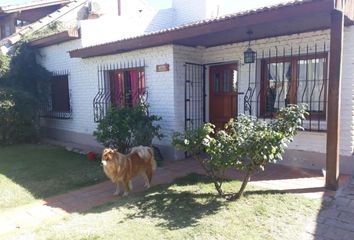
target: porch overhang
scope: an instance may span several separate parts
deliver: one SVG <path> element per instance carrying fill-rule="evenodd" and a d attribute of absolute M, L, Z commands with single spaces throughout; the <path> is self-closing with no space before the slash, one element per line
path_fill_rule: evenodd
<path fill-rule="evenodd" d="M 304 0 L 260 9 L 226 16 L 218 19 L 207 20 L 162 31 L 148 34 L 128 39 L 121 40 L 105 44 L 73 50 L 69 52 L 72 58 L 86 58 L 121 53 L 140 49 L 160 46 L 170 44 L 174 44 L 197 47 L 195 46 L 210 47 L 241 42 L 248 41 L 247 31 L 252 30 L 254 34 L 252 35 L 253 40 L 318 30 L 329 29 L 331 22 L 331 11 L 335 8 L 333 0 Z M 346 18 L 346 25 L 354 24 L 350 18 Z"/>

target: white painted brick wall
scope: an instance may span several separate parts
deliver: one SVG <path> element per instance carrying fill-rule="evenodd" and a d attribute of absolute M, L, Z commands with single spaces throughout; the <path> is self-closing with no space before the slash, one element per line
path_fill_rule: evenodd
<path fill-rule="evenodd" d="M 343 76 L 341 102 L 342 101 L 340 144 L 340 155 L 350 156 L 353 152 L 353 138 L 354 134 L 353 129 L 354 124 L 353 119 L 353 98 L 354 94 L 353 90 L 354 70 L 354 27 L 346 27 L 345 32 L 344 57 L 343 62 Z M 296 47 L 301 46 L 303 52 L 306 46 L 310 45 L 309 51 L 313 53 L 316 42 L 319 46 L 323 46 L 324 42 L 329 46 L 329 30 L 325 31 L 319 31 L 310 33 L 296 34 L 289 36 L 284 36 L 260 40 L 252 42 L 252 48 L 260 54 L 263 50 L 267 53 L 271 47 L 273 50 L 272 56 L 274 56 L 275 46 L 282 51 L 283 47 L 290 49 L 291 46 Z M 248 65 L 242 65 L 243 53 L 246 48 L 248 43 L 241 43 L 239 44 L 233 44 L 215 47 L 206 49 L 203 54 L 203 63 L 224 62 L 234 61 L 240 63 L 239 70 L 239 92 L 246 92 L 248 82 Z M 304 132 L 296 137 L 294 142 L 288 147 L 292 149 L 305 150 L 326 153 L 326 133 L 316 133 Z M 243 109 L 243 96 L 239 96 L 239 111 Z M 252 72 L 255 73 L 255 63 L 252 67 Z M 250 76 L 254 80 L 254 73 Z M 247 79 L 246 81 L 242 81 L 242 79 Z"/>
<path fill-rule="evenodd" d="M 180 131 L 184 129 L 184 62 L 189 62 L 207 64 L 207 63 L 235 61 L 241 63 L 243 58 L 243 51 L 247 48 L 247 43 L 233 44 L 205 49 L 170 45 L 108 56 L 85 59 L 70 59 L 67 51 L 80 47 L 80 40 L 73 41 L 41 49 L 42 63 L 50 71 L 69 70 L 69 85 L 72 97 L 73 109 L 73 119 L 67 120 L 44 120 L 43 125 L 74 132 L 91 134 L 96 128 L 93 117 L 92 101 L 97 92 L 97 68 L 98 64 L 126 62 L 138 59 L 145 59 L 146 65 L 146 84 L 149 89 L 149 97 L 148 101 L 151 106 L 151 112 L 163 117 L 161 124 L 164 133 L 167 137 L 160 143 L 169 145 L 171 134 L 175 131 Z M 354 64 L 354 27 L 347 27 L 345 33 L 345 38 L 343 68 L 341 135 L 340 153 L 347 156 L 352 155 L 354 129 L 353 112 L 353 100 L 354 94 L 353 90 Z M 318 31 L 311 33 L 307 33 L 261 40 L 252 43 L 252 48 L 259 52 L 263 50 L 268 51 L 269 47 L 295 46 L 293 47 L 310 45 L 312 50 L 315 43 L 320 44 L 324 42 L 329 46 L 329 31 Z M 326 134 L 304 132 L 298 135 L 290 148 L 325 153 L 326 139 Z M 241 64 L 239 68 L 241 82 L 239 91 L 245 91 L 247 81 L 241 79 L 248 79 L 248 67 Z M 170 63 L 170 71 L 158 73 L 155 70 L 156 64 Z M 239 110 L 243 111 L 243 96 L 239 96 Z"/>
<path fill-rule="evenodd" d="M 185 121 L 184 123 L 185 113 L 185 96 L 184 92 L 185 86 L 185 62 L 200 64 L 202 63 L 202 49 L 195 48 L 182 46 L 173 46 L 174 54 L 174 82 L 175 94 L 174 98 L 175 106 L 176 116 L 178 120 L 176 124 L 176 131 L 183 131 L 185 127 Z"/>
<path fill-rule="evenodd" d="M 345 28 L 344 35 L 343 58 L 341 96 L 341 114 L 340 118 L 341 130 L 341 142 L 340 144 L 341 152 L 345 152 L 345 155 L 350 155 L 353 153 L 354 137 L 354 119 L 353 115 L 354 111 L 354 103 L 353 105 L 354 97 L 354 34 L 354 26 L 350 26 Z"/>
<path fill-rule="evenodd" d="M 173 47 L 170 45 L 143 50 L 134 51 L 130 53 L 100 57 L 85 59 L 69 58 L 67 51 L 79 47 L 80 42 L 77 40 L 41 49 L 42 58 L 40 59 L 44 67 L 51 71 L 65 70 L 69 70 L 69 86 L 72 98 L 73 118 L 68 120 L 50 119 L 42 119 L 43 126 L 80 133 L 92 134 L 97 126 L 94 122 L 93 113 L 93 99 L 98 91 L 98 79 L 97 68 L 100 64 L 119 63 L 125 63 L 140 59 L 145 60 L 146 66 L 145 71 L 146 83 L 149 93 L 148 102 L 151 107 L 151 113 L 164 117 L 160 124 L 163 129 L 166 137 L 161 143 L 169 144 L 169 138 L 174 131 L 177 120 L 174 103 L 172 99 L 175 94 L 174 90 L 173 71 L 156 73 L 156 65 L 167 63 L 171 65 L 171 69 L 173 69 Z"/>

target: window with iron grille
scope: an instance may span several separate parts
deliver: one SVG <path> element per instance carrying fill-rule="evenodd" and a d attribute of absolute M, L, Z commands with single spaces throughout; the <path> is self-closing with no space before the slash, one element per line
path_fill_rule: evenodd
<path fill-rule="evenodd" d="M 293 46 L 273 47 L 257 52 L 258 59 L 254 64 L 250 64 L 243 69 L 248 68 L 248 73 L 243 72 L 242 78 L 248 78 L 248 82 L 246 90 L 243 94 L 244 113 L 256 116 L 265 120 L 269 120 L 276 116 L 276 112 L 281 108 L 289 104 L 299 104 L 303 103 L 307 104 L 309 113 L 306 120 L 303 121 L 302 125 L 306 131 L 310 131 L 323 132 L 327 130 L 326 113 L 327 115 L 328 58 L 329 46 L 327 40 L 322 43 L 310 43 L 306 45 Z M 241 78 L 240 82 L 245 81 Z"/>
<path fill-rule="evenodd" d="M 314 55 L 298 56 L 266 59 L 268 60 L 263 60 L 261 71 L 262 71 L 261 90 L 261 105 L 260 112 L 263 117 L 268 117 L 273 116 L 279 109 L 288 105 L 289 104 L 297 104 L 304 103 L 308 105 L 308 110 L 310 113 L 311 118 L 325 119 L 326 115 L 327 69 L 327 54 L 318 54 Z"/>
<path fill-rule="evenodd" d="M 139 103 L 147 101 L 147 91 L 145 85 L 145 69 L 143 61 L 134 61 L 136 62 L 102 65 L 98 67 L 98 92 L 93 100 L 94 120 L 96 123 L 102 120 L 111 106 L 118 108 L 123 107 L 132 107 Z"/>
<path fill-rule="evenodd" d="M 69 81 L 69 75 L 67 71 L 62 72 L 57 72 L 53 73 L 51 80 L 50 93 L 48 105 L 43 109 L 43 117 L 58 118 L 64 119 L 68 119 L 72 117 L 72 111 L 70 97 L 69 84 L 68 79 Z"/>
<path fill-rule="evenodd" d="M 130 107 L 134 106 L 139 102 L 139 98 L 143 92 L 145 88 L 144 69 L 142 68 L 136 68 L 138 69 L 122 70 L 113 70 L 109 71 L 110 92 L 111 98 L 111 104 L 115 107 Z"/>

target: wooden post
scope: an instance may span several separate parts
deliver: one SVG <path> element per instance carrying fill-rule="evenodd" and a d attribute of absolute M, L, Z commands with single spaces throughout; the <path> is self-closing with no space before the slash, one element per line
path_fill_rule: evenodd
<path fill-rule="evenodd" d="M 339 145 L 340 123 L 341 83 L 342 71 L 343 40 L 344 20 L 344 15 L 342 11 L 337 10 L 333 10 L 331 14 L 330 44 L 330 52 L 328 98 L 327 140 L 326 169 L 326 188 L 329 190 L 338 190 L 339 172 Z"/>

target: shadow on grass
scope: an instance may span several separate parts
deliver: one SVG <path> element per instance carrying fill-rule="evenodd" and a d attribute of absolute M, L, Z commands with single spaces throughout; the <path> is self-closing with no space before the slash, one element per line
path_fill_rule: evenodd
<path fill-rule="evenodd" d="M 171 230 L 180 229 L 196 225 L 203 217 L 215 215 L 223 207 L 231 203 L 218 196 L 209 178 L 203 175 L 195 174 L 191 174 L 187 176 L 176 180 L 172 184 L 156 186 L 147 191 L 134 194 L 127 198 L 122 198 L 117 201 L 90 210 L 90 213 L 99 213 L 122 207 L 132 210 L 127 215 L 125 220 L 137 218 L 147 219 L 151 218 L 160 219 L 158 226 Z M 245 197 L 252 195 L 277 194 L 284 194 L 280 191 L 267 190 L 261 191 L 262 190 L 252 191 L 245 192 Z M 198 187 L 201 183 L 203 186 Z"/>
<path fill-rule="evenodd" d="M 147 218 L 145 217 L 159 218 L 165 220 L 163 223 L 159 224 L 161 227 L 165 227 L 169 229 L 179 229 L 195 225 L 198 221 L 200 219 L 206 216 L 215 214 L 224 203 L 213 194 L 185 192 L 181 192 L 167 189 L 156 194 L 148 195 L 143 199 L 134 203 L 133 206 L 138 208 L 136 213 L 128 215 L 127 218 Z"/>
<path fill-rule="evenodd" d="M 109 203 L 92 209 L 85 213 L 100 213 L 123 207 L 130 209 L 134 209 L 130 213 L 126 215 L 126 220 L 137 218 L 155 218 L 163 220 L 158 226 L 170 229 L 180 229 L 197 224 L 200 219 L 206 216 L 215 214 L 222 206 L 226 204 L 224 200 L 220 198 L 214 193 L 214 189 L 211 189 L 212 191 L 199 190 L 194 186 L 192 190 L 187 187 L 197 184 L 207 184 L 211 183 L 206 176 L 195 174 L 191 174 L 187 176 L 176 180 L 170 184 L 160 185 L 139 193 L 135 193 L 128 197 L 119 199 L 118 201 Z"/>
<path fill-rule="evenodd" d="M 0 209 L 10 208 L 25 204 L 37 199 L 45 198 L 67 192 L 74 189 L 102 182 L 106 178 L 98 161 L 88 161 L 85 155 L 67 151 L 63 148 L 42 144 L 18 144 L 20 145 L 0 146 L 0 179 L 0 192 L 8 192 L 8 194 L 3 194 L 4 198 L 0 203 Z"/>

